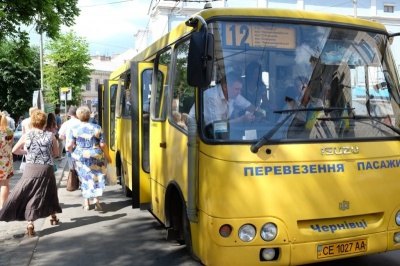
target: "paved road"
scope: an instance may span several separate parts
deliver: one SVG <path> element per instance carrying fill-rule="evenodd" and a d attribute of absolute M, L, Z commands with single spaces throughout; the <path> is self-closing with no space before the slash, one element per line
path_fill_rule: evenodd
<path fill-rule="evenodd" d="M 165 230 L 161 229 L 158 223 L 149 212 L 131 208 L 131 202 L 129 198 L 123 197 L 120 185 L 108 186 L 101 200 L 104 212 L 100 213 L 93 210 L 85 211 L 82 207 L 83 202 L 80 191 L 70 192 L 66 191 L 66 175 L 63 171 L 66 161 L 59 162 L 59 170 L 55 173 L 59 188 L 59 197 L 63 213 L 58 215 L 61 221 L 58 226 L 50 226 L 49 217 L 35 221 L 36 236 L 31 238 L 25 235 L 26 229 L 26 222 L 0 222 L 0 266 L 18 266 L 22 265 L 33 266 L 64 265 L 84 266 L 99 265 L 115 265 L 119 266 L 130 265 L 138 266 L 179 265 L 202 265 L 189 257 L 184 246 L 165 241 Z M 400 265 L 400 251 L 371 255 L 357 258 L 314 264 L 312 265 L 329 266 L 344 265 L 353 266 L 357 265 L 368 266 L 391 266 Z M 13 187 L 21 175 L 18 170 L 12 179 L 11 187 Z M 19 162 L 15 163 L 17 169 Z"/>

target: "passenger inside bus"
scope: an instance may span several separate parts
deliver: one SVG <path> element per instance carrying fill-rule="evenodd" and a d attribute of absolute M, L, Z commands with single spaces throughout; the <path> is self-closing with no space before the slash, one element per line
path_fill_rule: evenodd
<path fill-rule="evenodd" d="M 245 77 L 243 81 L 243 88 L 240 94 L 256 107 L 259 107 L 262 101 L 262 95 L 266 90 L 266 86 L 262 80 L 262 68 L 260 64 L 256 61 L 251 61 L 247 66 L 245 70 Z"/>

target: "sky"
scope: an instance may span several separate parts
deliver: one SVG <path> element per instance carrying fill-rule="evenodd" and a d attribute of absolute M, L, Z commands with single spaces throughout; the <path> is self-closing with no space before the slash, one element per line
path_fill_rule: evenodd
<path fill-rule="evenodd" d="M 115 54 L 120 54 L 129 49 L 134 47 L 134 35 L 140 29 L 145 29 L 149 21 L 149 11 L 151 0 L 79 0 L 78 7 L 81 11 L 79 16 L 75 20 L 76 24 L 69 28 L 62 26 L 62 32 L 73 30 L 77 36 L 85 38 L 89 45 L 90 55 L 100 55 L 111 56 Z M 31 31 L 31 45 L 40 45 L 40 37 Z M 43 41 L 46 45 L 46 36 L 44 36 Z"/>
<path fill-rule="evenodd" d="M 148 27 L 149 20 L 150 6 L 153 1 L 153 7 L 159 0 L 79 0 L 77 6 L 81 11 L 79 16 L 75 20 L 75 25 L 69 28 L 64 26 L 60 29 L 64 33 L 71 29 L 75 32 L 77 36 L 85 38 L 89 45 L 90 55 L 100 55 L 111 56 L 115 54 L 120 54 L 131 48 L 135 50 L 134 36 L 140 29 L 143 30 Z M 31 45 L 40 45 L 40 38 L 38 34 L 34 32 L 33 27 L 30 29 Z M 240 3 L 244 0 L 229 0 L 230 5 L 233 6 L 239 5 L 236 2 Z M 257 6 L 257 0 L 246 0 L 247 5 Z M 219 0 L 213 3 L 213 6 L 219 5 L 223 6 L 225 0 Z M 46 36 L 44 36 L 43 41 L 46 45 Z M 193 0 L 195 6 L 200 4 Z"/>

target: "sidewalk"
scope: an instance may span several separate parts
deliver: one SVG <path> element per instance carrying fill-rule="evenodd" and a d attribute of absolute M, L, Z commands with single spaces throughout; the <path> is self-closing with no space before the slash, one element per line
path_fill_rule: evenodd
<path fill-rule="evenodd" d="M 103 212 L 94 211 L 94 206 L 91 201 L 91 210 L 87 211 L 83 209 L 83 198 L 80 191 L 70 192 L 66 190 L 67 171 L 62 171 L 66 164 L 66 160 L 59 162 L 59 169 L 56 173 L 58 192 L 62 213 L 57 215 L 60 220 L 59 225 L 50 225 L 49 216 L 35 221 L 35 237 L 26 236 L 26 222 L 0 222 L 0 266 L 39 266 L 58 265 L 89 266 L 113 265 L 120 266 L 151 266 L 178 265 L 196 266 L 201 264 L 191 259 L 186 250 L 185 246 L 165 241 L 166 232 L 148 211 L 143 211 L 132 208 L 132 199 L 124 196 L 122 192 L 121 185 L 107 186 L 103 195 L 100 199 Z"/>
<path fill-rule="evenodd" d="M 28 265 L 30 260 L 31 254 L 34 250 L 40 234 L 31 238 L 26 235 L 26 231 L 27 221 L 14 221 L 12 222 L 0 222 L 0 266 L 11 265 Z M 54 160 L 58 167 L 58 169 L 55 173 L 56 182 L 58 187 L 60 187 L 61 182 L 68 177 L 63 178 L 64 174 L 64 169 L 67 163 L 66 157 L 61 160 Z M 34 222 L 35 226 L 35 231 L 40 231 L 44 224 L 49 222 L 49 217 L 39 219 Z M 14 167 L 15 167 L 14 171 L 15 175 L 22 175 L 19 171 L 19 162 L 15 162 Z M 10 181 L 10 190 L 14 187 L 16 181 L 12 178 Z M 64 175 L 68 175 L 66 171 Z"/>

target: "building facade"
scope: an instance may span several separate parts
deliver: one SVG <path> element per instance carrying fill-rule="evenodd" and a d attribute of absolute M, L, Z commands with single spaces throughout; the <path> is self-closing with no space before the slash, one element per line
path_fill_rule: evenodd
<path fill-rule="evenodd" d="M 83 86 L 82 87 L 83 95 L 81 104 L 86 105 L 90 108 L 92 112 L 97 112 L 98 91 L 98 85 L 104 84 L 104 81 L 108 79 L 111 73 L 117 68 L 132 58 L 137 52 L 133 49 L 129 49 L 123 53 L 119 55 L 109 56 L 102 56 L 98 55 L 92 56 L 91 64 L 93 71 L 90 77 L 91 78 L 90 82 Z"/>

